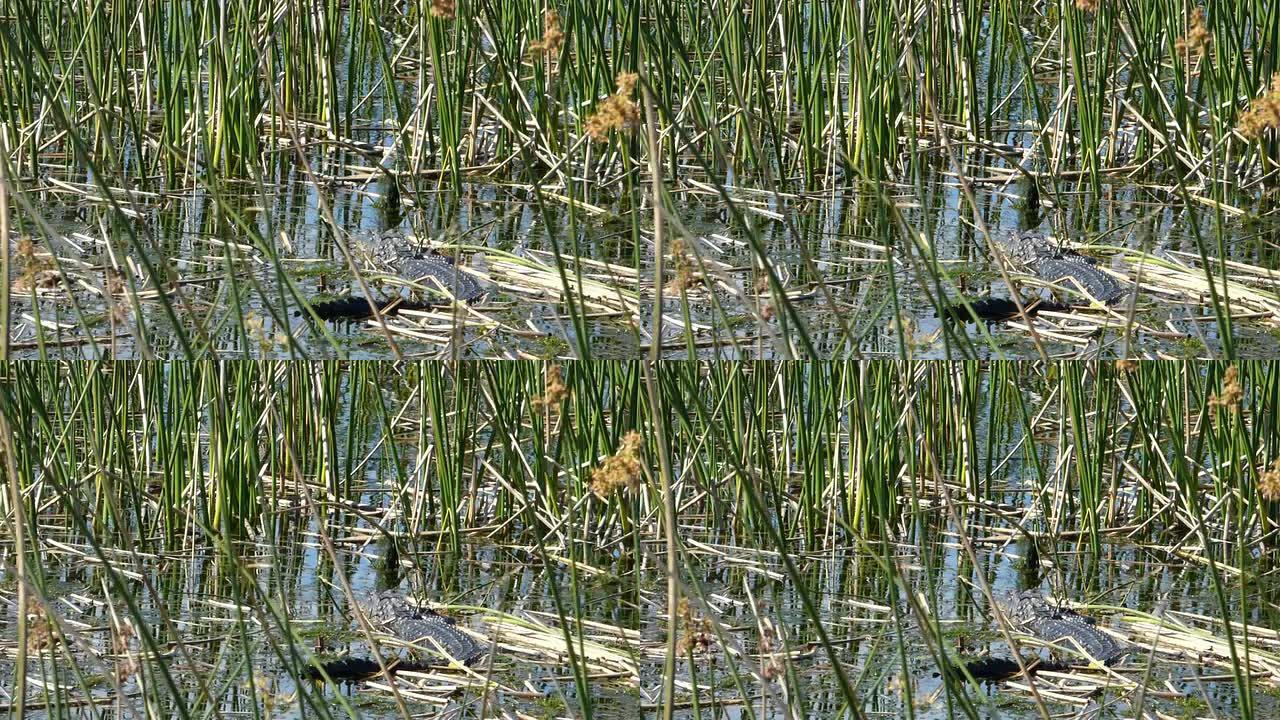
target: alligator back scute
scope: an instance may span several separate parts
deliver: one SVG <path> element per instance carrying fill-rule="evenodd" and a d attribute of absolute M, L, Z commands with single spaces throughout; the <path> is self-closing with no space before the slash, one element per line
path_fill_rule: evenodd
<path fill-rule="evenodd" d="M 1022 592 L 1013 598 L 1007 610 L 1011 619 L 1029 633 L 1042 640 L 1064 649 L 1075 652 L 1107 665 L 1115 663 L 1125 652 L 1115 639 L 1096 627 L 1096 620 L 1080 614 L 1069 608 L 1050 604 L 1036 592 Z"/>
<path fill-rule="evenodd" d="M 478 282 L 470 275 L 460 270 L 444 256 L 435 254 L 403 257 L 396 264 L 394 269 L 399 276 L 434 291 L 446 290 L 455 300 L 465 302 L 473 300 L 483 295 L 483 291 Z"/>
<path fill-rule="evenodd" d="M 1083 292 L 1102 303 L 1109 304 L 1119 299 L 1125 292 L 1114 278 L 1081 257 L 1072 258 L 1066 257 L 1048 258 L 1037 261 L 1034 266 L 1035 273 L 1044 280 Z"/>
<path fill-rule="evenodd" d="M 484 651 L 474 639 L 456 627 L 455 621 L 431 610 L 410 604 L 404 597 L 394 592 L 382 592 L 365 609 L 371 622 L 378 626 L 382 632 L 404 642 L 467 664 L 477 659 Z"/>
<path fill-rule="evenodd" d="M 363 297 L 348 297 L 312 303 L 310 307 L 318 319 L 328 321 L 365 319 L 372 316 L 375 307 L 379 313 L 406 310 L 423 310 L 437 307 L 445 301 L 445 295 L 459 302 L 469 303 L 483 296 L 486 290 L 476 278 L 457 267 L 452 259 L 436 252 L 402 230 L 396 229 L 353 242 L 353 250 L 366 271 L 402 279 L 424 288 L 425 292 L 411 293 L 407 288 L 398 288 L 398 292 L 390 293 L 383 289 L 370 288 L 373 293 L 372 303 Z"/>
<path fill-rule="evenodd" d="M 1111 664 L 1121 653 L 1120 647 L 1112 637 L 1097 629 L 1095 625 L 1077 616 L 1076 618 L 1047 618 L 1028 625 L 1028 629 L 1039 638 L 1060 647 L 1080 654 L 1106 664 Z"/>
<path fill-rule="evenodd" d="M 1119 300 L 1124 294 L 1124 290 L 1114 278 L 1099 268 L 1095 260 L 1057 243 L 1037 232 L 1011 232 L 1002 242 L 1006 256 L 1016 264 L 1046 281 L 1085 292 L 1102 303 L 1109 304 Z"/>
<path fill-rule="evenodd" d="M 401 649 L 398 656 L 384 657 L 382 665 L 372 657 L 350 656 L 314 665 L 306 670 L 306 676 L 317 680 L 327 678 L 337 681 L 357 681 L 380 674 L 383 664 L 390 673 L 405 671 L 423 671 L 442 664 L 437 656 L 469 665 L 485 654 L 485 649 L 471 637 L 457 628 L 454 620 L 426 608 L 412 604 L 397 591 L 384 591 L 361 603 L 361 608 L 376 632 L 390 639 L 389 645 L 413 646 Z"/>
<path fill-rule="evenodd" d="M 1061 248 L 1042 234 L 1034 231 L 1018 232 L 1014 231 L 1004 238 L 1002 244 L 1006 255 L 1015 262 L 1026 265 L 1030 264 L 1045 258 L 1057 256 L 1060 252 Z"/>

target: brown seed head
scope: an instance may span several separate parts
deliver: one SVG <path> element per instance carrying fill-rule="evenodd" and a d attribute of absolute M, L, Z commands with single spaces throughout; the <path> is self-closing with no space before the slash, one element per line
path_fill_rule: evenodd
<path fill-rule="evenodd" d="M 1269 469 L 1262 472 L 1259 480 L 1258 487 L 1259 494 L 1265 499 L 1272 502 L 1280 502 L 1280 458 L 1278 458 Z"/>
<path fill-rule="evenodd" d="M 548 368 L 544 386 L 544 393 L 533 398 L 532 403 L 536 409 L 556 408 L 564 398 L 568 396 L 568 390 L 563 382 L 561 365 L 553 365 Z"/>
<path fill-rule="evenodd" d="M 640 460 L 640 451 L 644 442 L 638 432 L 632 431 L 623 437 L 615 454 L 605 459 L 601 466 L 592 471 L 591 491 L 601 499 L 607 498 L 620 488 L 626 488 L 633 491 L 639 488 L 642 468 Z"/>
<path fill-rule="evenodd" d="M 565 36 L 560 26 L 560 22 L 557 13 L 552 9 L 547 9 L 544 18 L 544 33 L 541 39 L 530 44 L 530 48 L 537 54 L 555 54 L 561 46 Z"/>
<path fill-rule="evenodd" d="M 1273 76 L 1270 91 L 1252 101 L 1249 110 L 1241 115 L 1237 129 L 1246 137 L 1253 140 L 1259 139 L 1266 129 L 1280 130 L 1280 72 Z"/>
<path fill-rule="evenodd" d="M 1221 392 L 1210 397 L 1209 402 L 1210 412 L 1215 414 L 1218 409 L 1230 410 L 1239 408 L 1243 395 L 1243 391 L 1239 381 L 1237 368 L 1233 365 L 1227 368 L 1224 373 Z"/>
<path fill-rule="evenodd" d="M 429 12 L 431 16 L 443 19 L 454 19 L 456 15 L 456 0 L 432 0 Z"/>
<path fill-rule="evenodd" d="M 712 625 L 709 619 L 698 616 L 689 605 L 687 599 L 683 599 L 677 615 L 684 631 L 677 643 L 677 652 L 683 655 L 691 653 L 698 654 L 707 652 L 714 646 L 714 637 L 712 633 Z"/>
<path fill-rule="evenodd" d="M 55 647 L 58 643 L 58 637 L 53 619 L 48 614 L 43 606 L 36 602 L 30 602 L 27 609 L 27 619 L 28 625 L 27 646 L 30 651 L 34 652 Z"/>
<path fill-rule="evenodd" d="M 672 242 L 671 252 L 675 265 L 676 277 L 668 284 L 668 289 L 673 292 L 678 292 L 689 289 L 701 283 L 703 279 L 695 261 L 682 239 L 678 238 Z"/>
<path fill-rule="evenodd" d="M 638 77 L 635 73 L 622 73 L 617 76 L 616 83 L 617 91 L 599 104 L 595 113 L 584 122 L 586 132 L 596 141 L 606 141 L 610 130 L 635 127 L 639 120 L 639 108 L 632 98 Z"/>
<path fill-rule="evenodd" d="M 1203 8 L 1196 8 L 1191 13 L 1186 34 L 1174 43 L 1178 51 L 1184 53 L 1189 53 L 1193 52 L 1199 55 L 1203 55 L 1207 53 L 1213 43 L 1213 33 L 1207 29 Z"/>

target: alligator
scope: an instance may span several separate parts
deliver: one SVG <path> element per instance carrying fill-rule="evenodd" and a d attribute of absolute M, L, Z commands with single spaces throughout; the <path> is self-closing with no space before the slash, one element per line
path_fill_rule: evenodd
<path fill-rule="evenodd" d="M 471 636 L 458 629 L 454 620 L 425 607 L 416 606 L 396 590 L 388 590 L 377 594 L 367 602 L 361 603 L 362 610 L 377 634 L 381 644 L 402 649 L 400 654 L 384 660 L 381 666 L 375 658 L 351 656 L 313 664 L 306 674 L 312 679 L 328 679 L 338 681 L 358 680 L 378 675 L 385 664 L 389 672 L 420 671 L 456 662 L 470 666 L 487 652 Z"/>
<path fill-rule="evenodd" d="M 1125 291 L 1115 278 L 1098 268 L 1096 261 L 1034 231 L 1014 231 L 1001 241 L 1004 253 L 1015 269 L 1025 272 L 1053 285 L 1082 293 L 1091 299 L 1106 305 L 1113 304 L 1125 296 Z M 1010 299 L 988 297 L 950 305 L 943 311 L 947 317 L 967 321 L 1001 321 L 1019 317 L 1018 305 Z M 1072 307 L 1068 304 L 1041 298 L 1032 298 L 1021 302 L 1028 316 L 1047 310 L 1066 311 Z"/>
<path fill-rule="evenodd" d="M 1001 609 L 1014 628 L 1053 646 L 1055 653 L 1068 653 L 1110 667 L 1128 652 L 1111 636 L 1098 628 L 1095 619 L 1081 614 L 1065 606 L 1048 602 L 1037 591 L 1024 591 L 1014 595 L 1007 603 L 1001 603 Z M 974 680 L 993 682 L 1013 677 L 1022 672 L 1017 660 L 997 657 L 985 657 L 964 662 L 964 669 Z M 1048 671 L 1066 671 L 1072 669 L 1072 663 L 1035 656 L 1023 657 L 1023 664 L 1029 673 Z"/>
<path fill-rule="evenodd" d="M 461 302 L 469 302 L 483 296 L 484 290 L 476 279 L 457 268 L 452 259 L 440 254 L 420 243 L 418 239 L 395 228 L 353 245 L 357 255 L 362 257 L 366 269 L 380 276 L 396 279 L 403 287 L 407 280 L 412 293 L 379 294 L 372 301 L 359 295 L 313 303 L 310 308 L 320 320 L 357 320 L 373 316 L 373 306 L 381 313 L 391 313 L 409 309 L 425 309 L 437 306 L 451 299 Z"/>

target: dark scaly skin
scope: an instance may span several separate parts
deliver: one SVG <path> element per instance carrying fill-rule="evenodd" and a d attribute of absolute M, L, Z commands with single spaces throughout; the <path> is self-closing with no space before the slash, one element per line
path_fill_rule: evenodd
<path fill-rule="evenodd" d="M 1036 232 L 1013 232 L 1001 241 L 1006 256 L 1016 268 L 1054 285 L 1084 294 L 1103 304 L 1112 304 L 1124 297 L 1125 291 L 1115 278 L 1099 269 L 1093 260 L 1053 241 Z M 953 304 L 943 314 L 954 319 L 996 321 L 1012 319 L 1018 315 L 1017 305 L 1011 300 L 996 297 L 969 300 L 970 309 L 959 303 Z M 1044 310 L 1062 311 L 1069 309 L 1068 304 L 1032 299 L 1022 302 L 1029 316 Z"/>
<path fill-rule="evenodd" d="M 414 605 L 397 591 L 384 591 L 362 604 L 362 609 L 375 631 L 385 636 L 387 645 L 412 645 L 398 656 L 383 661 L 390 672 L 426 670 L 456 661 L 469 665 L 485 654 L 485 650 L 469 635 L 457 629 L 454 621 L 429 609 Z M 314 679 L 352 680 L 374 676 L 382 671 L 376 659 L 355 656 L 343 658 L 323 663 L 321 669 L 311 668 L 308 675 Z"/>
<path fill-rule="evenodd" d="M 380 312 L 405 309 L 426 309 L 448 301 L 446 295 L 460 302 L 470 302 L 484 294 L 484 290 L 472 276 L 459 270 L 452 260 L 435 252 L 399 230 L 392 230 L 358 243 L 357 254 L 364 256 L 368 270 L 402 279 L 425 288 L 426 294 L 413 298 L 404 298 L 400 295 L 380 295 L 372 300 Z M 318 317 L 323 320 L 358 319 L 369 317 L 373 314 L 368 300 L 362 297 L 349 297 L 313 304 L 312 308 Z"/>
<path fill-rule="evenodd" d="M 375 265 L 383 271 L 433 290 L 445 290 L 456 299 L 464 302 L 476 299 L 483 293 L 479 283 L 471 276 L 458 270 L 452 260 L 420 244 L 416 240 L 398 231 L 389 231 L 366 243 L 366 248 Z"/>
<path fill-rule="evenodd" d="M 1112 637 L 1098 629 L 1094 619 L 1080 614 L 1068 608 L 1049 603 L 1037 591 L 1024 591 L 1013 596 L 1009 602 L 1000 605 L 1015 628 L 1064 650 L 1110 666 L 1119 660 L 1126 652 Z M 998 681 L 1016 676 L 1021 672 L 1015 660 L 996 657 L 986 657 L 965 662 L 964 669 L 975 679 L 981 681 Z M 1031 657 L 1023 658 L 1023 663 L 1031 674 L 1041 671 L 1065 671 L 1071 668 L 1070 663 Z"/>
<path fill-rule="evenodd" d="M 393 591 L 386 591 L 376 596 L 365 608 L 368 619 L 383 632 L 401 641 L 418 646 L 466 664 L 483 655 L 483 650 L 472 637 L 458 630 L 454 621 L 429 609 L 411 605 L 403 596 Z"/>
<path fill-rule="evenodd" d="M 1029 591 L 1017 594 L 1006 610 L 1011 620 L 1023 630 L 1039 639 L 1106 665 L 1111 665 L 1121 657 L 1125 652 L 1112 636 L 1099 630 L 1094 619 L 1080 614 L 1068 608 L 1050 604 L 1038 593 Z"/>
<path fill-rule="evenodd" d="M 1119 300 L 1124 294 L 1124 290 L 1114 278 L 1096 267 L 1096 263 L 1089 258 L 1055 243 L 1037 232 L 1012 233 L 1005 242 L 1007 257 L 1041 279 L 1051 283 L 1082 292 L 1102 303 L 1109 304 Z"/>
<path fill-rule="evenodd" d="M 996 682 L 1018 676 L 1021 672 L 1018 662 L 1012 659 L 1000 657 L 987 656 L 979 659 L 966 662 L 963 668 L 976 680 L 982 682 Z M 1065 663 L 1047 660 L 1033 656 L 1023 658 L 1023 664 L 1029 674 L 1035 674 L 1044 671 L 1062 671 L 1071 669 L 1069 665 Z"/>

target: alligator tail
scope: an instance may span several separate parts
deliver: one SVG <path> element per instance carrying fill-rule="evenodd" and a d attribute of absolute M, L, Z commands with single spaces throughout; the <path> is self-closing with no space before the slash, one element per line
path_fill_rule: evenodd
<path fill-rule="evenodd" d="M 965 322 L 998 322 L 1017 318 L 1019 314 L 1018 305 L 1011 299 L 987 297 L 968 301 L 968 305 L 958 302 L 943 308 L 943 318 Z M 1033 316 L 1042 311 L 1064 311 L 1069 309 L 1069 305 L 1041 299 L 1023 300 L 1023 307 L 1028 315 Z"/>
<path fill-rule="evenodd" d="M 311 309 L 320 320 L 328 321 L 347 320 L 362 320 L 373 316 L 370 302 L 362 297 L 347 297 L 312 304 Z M 402 310 L 421 310 L 431 308 L 433 304 L 417 301 L 407 301 L 400 299 L 373 303 L 380 313 L 396 312 Z"/>
<path fill-rule="evenodd" d="M 366 679 L 380 674 L 382 670 L 377 661 L 364 657 L 349 656 L 307 667 L 306 678 L 314 680 L 324 680 L 326 677 L 334 681 L 350 681 Z M 393 674 L 402 671 L 417 671 L 425 669 L 430 666 L 423 663 L 401 661 L 392 659 L 386 663 L 388 671 Z"/>
<path fill-rule="evenodd" d="M 963 663 L 963 670 L 970 676 L 980 682 L 997 682 L 1017 676 L 1022 672 L 1017 660 L 1007 658 L 989 656 Z M 1023 660 L 1029 674 L 1034 674 L 1043 671 L 1060 671 L 1069 669 L 1069 664 L 1051 661 L 1033 657 Z"/>
<path fill-rule="evenodd" d="M 309 666 L 306 673 L 307 679 L 320 680 L 327 678 L 336 681 L 362 679 L 375 675 L 381 671 L 377 662 L 367 658 L 350 656 L 331 661 Z"/>

